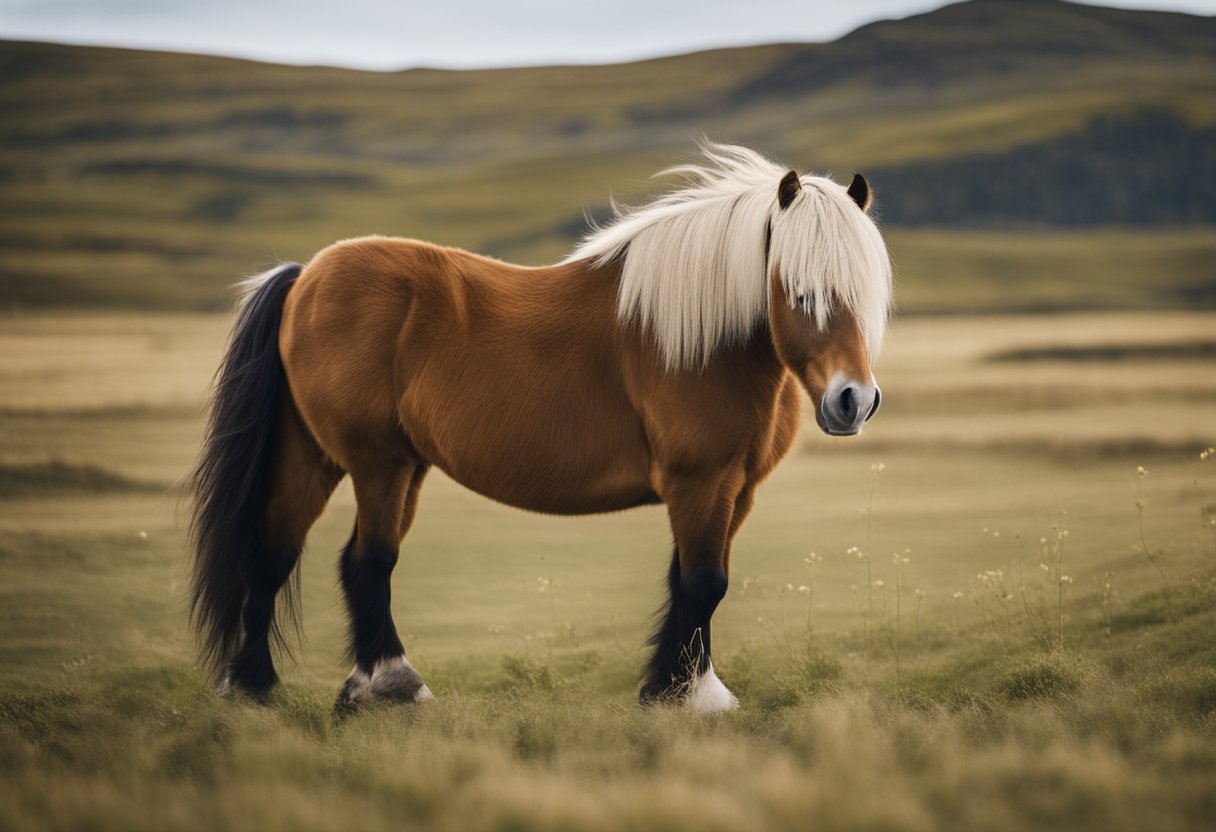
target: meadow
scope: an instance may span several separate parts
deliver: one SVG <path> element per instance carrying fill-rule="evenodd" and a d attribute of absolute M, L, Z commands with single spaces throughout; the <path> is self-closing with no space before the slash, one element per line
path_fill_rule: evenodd
<path fill-rule="evenodd" d="M 182 602 L 189 568 L 181 530 L 182 480 L 197 448 L 202 398 L 230 321 L 226 315 L 75 312 L 15 315 L 0 320 L 0 824 L 4 829 L 381 829 L 720 829 L 863 828 L 886 829 L 1203 829 L 1216 813 L 1216 456 L 1206 456 L 1216 418 L 1210 312 L 1159 311 L 898 318 L 878 368 L 884 410 L 856 440 L 829 440 L 807 424 L 796 448 L 761 490 L 756 509 L 735 546 L 731 590 L 715 619 L 716 665 L 743 702 L 739 712 L 716 718 L 634 704 L 648 616 L 658 604 L 670 539 L 661 507 L 582 519 L 543 518 L 496 505 L 433 475 L 394 578 L 394 607 L 409 653 L 438 697 L 423 707 L 385 707 L 337 720 L 330 705 L 347 668 L 334 558 L 352 523 L 353 499 L 344 486 L 312 534 L 302 565 L 306 646 L 280 665 L 286 684 L 269 707 L 217 699 L 195 665 Z"/>

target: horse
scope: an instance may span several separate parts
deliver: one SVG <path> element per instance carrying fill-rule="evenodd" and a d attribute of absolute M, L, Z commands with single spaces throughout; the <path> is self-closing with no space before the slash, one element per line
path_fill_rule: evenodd
<path fill-rule="evenodd" d="M 244 282 L 232 333 L 215 381 L 205 438 L 193 478 L 191 615 L 202 657 L 221 690 L 265 700 L 278 682 L 270 647 L 283 643 L 285 622 L 299 626 L 297 565 L 307 534 L 340 481 L 350 475 L 357 503 L 354 530 L 340 557 L 339 575 L 349 621 L 350 671 L 335 707 L 428 700 L 433 694 L 407 658 L 390 610 L 390 579 L 432 466 L 481 496 L 533 512 L 576 516 L 662 503 L 674 538 L 666 589 L 638 692 L 641 703 L 672 703 L 707 713 L 734 709 L 739 702 L 713 671 L 710 620 L 727 591 L 732 542 L 751 510 L 757 488 L 796 440 L 803 390 L 809 396 L 819 428 L 835 437 L 859 433 L 882 399 L 871 368 L 881 346 L 891 304 L 892 263 L 871 211 L 871 185 L 858 173 L 847 187 L 825 177 L 799 173 L 747 148 L 705 142 L 696 161 L 663 171 L 685 177 L 678 186 L 647 204 L 621 208 L 556 265 L 530 268 L 416 240 L 377 236 L 341 241 L 322 250 L 305 265 L 283 264 Z"/>

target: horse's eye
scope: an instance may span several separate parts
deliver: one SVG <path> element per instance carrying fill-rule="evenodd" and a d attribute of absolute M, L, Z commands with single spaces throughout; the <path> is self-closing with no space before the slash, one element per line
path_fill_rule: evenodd
<path fill-rule="evenodd" d="M 813 313 L 813 297 L 808 294 L 806 295 L 801 295 L 797 297 L 797 303 L 807 315 Z"/>

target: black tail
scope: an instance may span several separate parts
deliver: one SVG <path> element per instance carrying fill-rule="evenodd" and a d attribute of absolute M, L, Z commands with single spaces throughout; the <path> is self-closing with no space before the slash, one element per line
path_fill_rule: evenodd
<path fill-rule="evenodd" d="M 191 620 L 198 635 L 203 662 L 218 675 L 237 652 L 241 636 L 242 612 L 251 584 L 273 568 L 261 539 L 261 525 L 269 494 L 274 435 L 285 377 L 277 345 L 284 301 L 303 268 L 297 264 L 285 264 L 252 281 L 252 290 L 243 303 L 217 375 L 204 444 L 192 480 L 194 499 L 190 536 L 194 554 L 191 606 Z M 297 607 L 293 586 L 284 605 L 291 615 Z"/>

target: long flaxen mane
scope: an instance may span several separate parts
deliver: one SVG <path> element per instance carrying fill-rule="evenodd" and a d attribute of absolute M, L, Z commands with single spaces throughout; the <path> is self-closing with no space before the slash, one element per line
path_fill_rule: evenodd
<path fill-rule="evenodd" d="M 652 333 L 668 369 L 693 369 L 704 365 L 718 349 L 746 341 L 768 317 L 771 270 L 777 270 L 791 305 L 802 305 L 822 330 L 836 308 L 848 309 L 857 318 L 872 361 L 879 354 L 891 303 L 891 265 L 886 246 L 875 223 L 849 196 L 846 188 L 826 177 L 800 175 L 801 191 L 785 209 L 778 205 L 778 184 L 788 169 L 745 147 L 703 143 L 703 161 L 667 169 L 656 175 L 681 174 L 689 180 L 682 186 L 640 207 L 617 209 L 615 218 L 604 227 L 594 229 L 566 261 L 587 259 L 600 264 L 622 257 L 617 312 L 620 320 L 638 324 Z"/>

